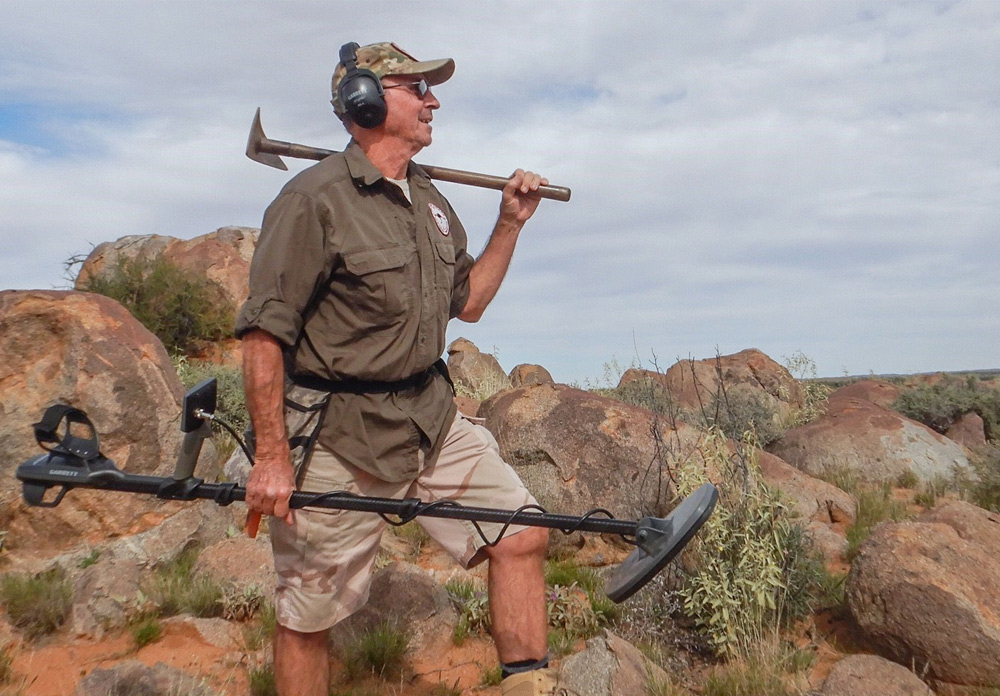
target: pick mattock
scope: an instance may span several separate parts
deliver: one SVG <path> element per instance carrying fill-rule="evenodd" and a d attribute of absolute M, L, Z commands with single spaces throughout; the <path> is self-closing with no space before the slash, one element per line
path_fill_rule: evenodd
<path fill-rule="evenodd" d="M 285 156 L 302 159 L 321 160 L 337 152 L 335 151 L 271 139 L 265 135 L 261 125 L 259 107 L 252 123 L 245 154 L 254 161 L 283 170 L 288 170 L 280 156 Z M 431 179 L 498 190 L 502 190 L 509 179 L 503 177 L 422 164 L 420 166 Z M 545 185 L 538 188 L 538 194 L 543 198 L 566 202 L 570 199 L 571 193 L 569 188 L 550 185 Z"/>

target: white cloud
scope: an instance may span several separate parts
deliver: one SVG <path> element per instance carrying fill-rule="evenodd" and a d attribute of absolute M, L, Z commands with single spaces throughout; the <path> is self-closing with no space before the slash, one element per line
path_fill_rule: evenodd
<path fill-rule="evenodd" d="M 1000 74 L 1000 5 L 981 2 L 662 3 L 658 2 L 449 3 L 368 2 L 90 2 L 7 3 L 0 32 L 0 288 L 60 285 L 63 259 L 123 234 L 154 233 L 191 237 L 227 224 L 254 224 L 288 174 L 253 164 L 241 154 L 254 108 L 260 106 L 270 136 L 339 150 L 346 140 L 326 103 L 333 64 L 342 42 L 393 40 L 420 57 L 455 56 L 457 76 L 435 90 L 444 105 L 435 120 L 435 143 L 418 161 L 497 174 L 529 166 L 574 189 L 570 204 L 545 202 L 523 235 L 507 284 L 480 325 L 451 327 L 491 351 L 495 345 L 505 366 L 538 361 L 564 381 L 598 375 L 610 358 L 700 356 L 758 346 L 776 358 L 800 349 L 815 359 L 822 374 L 996 367 L 1000 183 Z M 480 250 L 496 214 L 496 193 L 442 184 L 469 230 L 472 250 Z"/>

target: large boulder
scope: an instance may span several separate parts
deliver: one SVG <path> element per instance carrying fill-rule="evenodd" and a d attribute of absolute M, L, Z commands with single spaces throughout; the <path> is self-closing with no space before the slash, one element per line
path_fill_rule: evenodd
<path fill-rule="evenodd" d="M 540 384 L 553 384 L 554 380 L 548 370 L 539 365 L 531 364 L 520 364 L 515 367 L 508 376 L 512 387 L 530 386 Z"/>
<path fill-rule="evenodd" d="M 121 538 L 91 550 L 80 549 L 54 558 L 50 563 L 68 569 L 74 585 L 73 605 L 70 620 L 70 630 L 75 635 L 100 637 L 109 629 L 121 627 L 141 609 L 140 594 L 142 583 L 149 577 L 151 570 L 171 561 L 189 547 L 203 547 L 216 541 L 224 535 L 231 518 L 227 511 L 208 501 L 200 501 L 186 507 L 145 532 Z"/>
<path fill-rule="evenodd" d="M 865 399 L 848 396 L 830 397 L 825 413 L 811 423 L 786 431 L 782 438 L 768 446 L 768 450 L 811 476 L 829 477 L 847 470 L 865 482 L 894 482 L 911 471 L 922 482 L 933 482 L 939 478 L 953 476 L 956 470 L 969 471 L 970 465 L 967 456 L 959 445 L 919 423 Z"/>
<path fill-rule="evenodd" d="M 236 308 L 246 300 L 249 290 L 248 281 L 250 264 L 259 234 L 259 229 L 242 227 L 223 227 L 213 232 L 186 240 L 160 235 L 130 235 L 111 242 L 106 242 L 95 247 L 84 262 L 78 275 L 75 287 L 83 290 L 91 279 L 104 275 L 116 267 L 121 260 L 150 260 L 161 257 L 178 267 L 201 275 L 217 284 Z"/>
<path fill-rule="evenodd" d="M 512 465 L 542 506 L 551 511 L 572 514 L 581 514 L 594 507 L 607 508 L 617 517 L 631 519 L 648 514 L 663 516 L 671 506 L 670 474 L 682 461 L 704 462 L 700 448 L 702 432 L 679 421 L 672 428 L 668 419 L 647 410 L 564 385 L 538 385 L 504 392 L 483 403 L 479 414 L 498 441 L 504 459 Z M 588 543 L 574 534 L 568 541 L 573 547 Z M 554 543 L 564 538 L 562 534 L 552 536 Z"/>
<path fill-rule="evenodd" d="M 714 416 L 717 406 L 724 418 L 743 421 L 753 418 L 758 422 L 758 435 L 764 437 L 770 432 L 778 433 L 805 403 L 805 391 L 788 370 L 757 349 L 747 349 L 735 354 L 700 360 L 681 360 L 662 373 L 632 368 L 624 373 L 619 384 L 619 390 L 631 382 L 647 381 L 662 387 L 668 394 L 670 405 L 682 412 Z"/>
<path fill-rule="evenodd" d="M 133 659 L 121 662 L 111 667 L 94 669 L 79 682 L 73 693 L 74 696 L 107 696 L 115 694 L 134 696 L 170 696 L 178 694 L 184 694 L 192 696 L 214 696 L 217 692 L 205 685 L 203 680 L 161 662 L 151 667 Z"/>
<path fill-rule="evenodd" d="M 667 674 L 643 655 L 636 647 L 609 631 L 604 631 L 599 635 L 586 641 L 586 649 L 565 659 L 558 673 L 558 687 L 555 693 L 564 693 L 582 696 L 617 696 L 651 693 L 650 684 L 666 685 L 670 682 Z"/>
<path fill-rule="evenodd" d="M 932 690 L 911 671 L 900 665 L 874 655 L 852 655 L 836 663 L 825 681 L 821 692 L 823 696 L 933 696 Z"/>
<path fill-rule="evenodd" d="M 846 529 L 856 521 L 856 505 L 851 496 L 830 483 L 808 476 L 769 452 L 759 452 L 758 461 L 763 478 L 768 485 L 778 490 L 790 503 L 792 514 L 800 520 L 816 547 L 831 561 L 841 561 L 847 549 Z"/>
<path fill-rule="evenodd" d="M 359 635 L 371 630 L 385 622 L 396 623 L 408 633 L 411 650 L 419 652 L 450 643 L 458 618 L 447 591 L 428 574 L 415 565 L 397 560 L 374 574 L 367 604 L 358 611 L 337 625 L 337 629 L 331 632 L 331 643 L 337 651 L 342 653 L 347 645 Z"/>
<path fill-rule="evenodd" d="M 32 425 L 50 404 L 67 403 L 87 411 L 99 435 L 102 452 L 128 473 L 164 475 L 171 469 L 181 442 L 180 411 L 183 388 L 161 343 L 118 303 L 104 296 L 70 291 L 4 291 L 0 293 L 0 403 L 0 454 L 10 473 L 20 463 L 42 452 L 34 440 Z M 163 502 L 152 497 L 82 490 L 72 491 L 56 509 L 28 508 L 21 500 L 20 484 L 12 474 L 0 480 L 0 522 L 7 531 L 6 546 L 11 549 L 63 549 L 85 540 L 120 535 L 147 526 L 142 516 L 161 508 Z M 211 443 L 206 443 L 203 459 L 215 458 Z"/>
<path fill-rule="evenodd" d="M 449 344 L 447 366 L 452 379 L 461 392 L 467 395 L 475 395 L 479 398 L 484 398 L 510 386 L 510 380 L 494 356 L 480 351 L 470 340 L 459 338 Z"/>
<path fill-rule="evenodd" d="M 896 385 L 882 380 L 870 379 L 854 382 L 844 386 L 831 393 L 828 398 L 832 399 L 845 398 L 853 398 L 866 400 L 885 408 L 890 408 L 900 395 L 900 389 Z"/>
<path fill-rule="evenodd" d="M 928 677 L 953 684 L 972 686 L 996 686 L 1000 668 L 1000 516 L 962 502 L 950 502 L 925 513 L 912 522 L 883 524 L 862 544 L 847 581 L 847 605 L 857 625 L 887 658 L 927 671 Z"/>
<path fill-rule="evenodd" d="M 985 446 L 987 442 L 984 420 L 977 412 L 968 412 L 959 417 L 945 433 L 945 437 L 971 450 Z"/>

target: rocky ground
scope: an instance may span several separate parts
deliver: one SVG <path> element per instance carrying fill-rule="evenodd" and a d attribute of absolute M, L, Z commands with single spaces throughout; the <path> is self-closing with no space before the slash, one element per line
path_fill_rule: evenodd
<path fill-rule="evenodd" d="M 641 593 L 611 618 L 582 586 L 552 587 L 553 625 L 576 626 L 553 637 L 561 685 L 580 696 L 768 693 L 805 694 L 998 694 L 1000 683 L 1000 516 L 985 509 L 1000 503 L 989 491 L 1000 473 L 976 467 L 998 437 L 972 408 L 940 432 L 893 410 L 901 387 L 881 380 L 857 380 L 816 401 L 812 388 L 758 350 L 675 364 L 664 372 L 628 370 L 617 385 L 590 391 L 556 383 L 541 365 L 520 365 L 506 373 L 494 357 L 461 340 L 451 345 L 448 359 L 464 414 L 481 418 L 510 462 L 547 509 L 578 513 L 599 505 L 624 518 L 670 513 L 679 471 L 696 470 L 721 487 L 732 484 L 728 467 L 742 446 L 732 439 L 710 448 L 718 431 L 738 439 L 741 426 L 751 423 L 764 448 L 753 452 L 763 481 L 780 492 L 831 579 L 839 579 L 840 598 L 799 619 L 775 640 L 770 662 L 783 665 L 777 685 L 761 690 L 732 678 L 755 670 L 754 664 L 714 657 L 702 632 L 674 605 L 675 595 Z M 0 693 L 31 695 L 189 694 L 265 694 L 269 663 L 267 600 L 275 585 L 265 530 L 256 541 L 242 536 L 242 506 L 168 502 L 136 495 L 75 490 L 57 508 L 26 507 L 13 468 L 39 452 L 30 427 L 49 404 L 63 401 L 85 409 L 98 427 L 102 451 L 127 473 L 169 474 L 180 445 L 179 416 L 183 388 L 162 344 L 116 301 L 81 291 L 0 291 L 0 453 L 12 475 L 0 478 L 0 588 L 20 578 L 57 578 L 52 594 L 27 601 L 30 610 L 66 603 L 66 611 L 46 631 L 24 621 L 8 595 L 0 621 Z M 467 625 L 482 605 L 456 595 L 456 581 L 483 583 L 482 570 L 465 573 L 410 525 L 385 536 L 369 605 L 332 633 L 331 650 L 338 676 L 331 693 L 433 696 L 462 693 L 499 694 L 494 651 L 485 633 Z M 80 277 L 102 274 L 124 256 L 161 255 L 210 277 L 238 304 L 255 236 L 253 229 L 225 228 L 193 241 L 134 236 L 96 248 Z M 550 553 L 600 577 L 610 574 L 632 548 L 620 540 L 553 532 Z M 408 645 L 401 660 L 379 679 L 355 657 L 361 637 L 384 626 L 406 627 Z M 701 571 L 705 555 L 684 554 L 663 578 L 663 585 Z M 238 360 L 238 346 L 218 344 L 203 353 L 223 362 Z M 195 611 L 197 591 L 210 584 L 224 594 Z M 197 471 L 222 471 L 210 442 Z M 979 379 L 980 389 L 999 391 L 997 383 Z M 389 646 L 395 636 L 387 632 L 377 645 Z M 655 623 L 648 609 L 661 603 Z M 929 386 L 945 378 L 920 377 Z"/>

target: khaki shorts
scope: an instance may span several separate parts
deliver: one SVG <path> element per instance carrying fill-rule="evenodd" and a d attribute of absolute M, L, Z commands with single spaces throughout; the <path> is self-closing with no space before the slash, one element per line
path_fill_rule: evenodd
<path fill-rule="evenodd" d="M 277 576 L 276 613 L 278 624 L 299 632 L 323 631 L 352 614 L 367 602 L 376 553 L 386 522 L 375 513 L 321 509 L 298 509 L 293 526 L 272 518 L 270 528 Z M 423 470 L 413 482 L 389 483 L 339 461 L 332 453 L 317 445 L 303 477 L 300 490 L 320 492 L 344 490 L 361 495 L 390 498 L 416 497 L 427 503 L 447 498 L 468 506 L 513 509 L 536 502 L 512 468 L 501 459 L 497 444 L 490 431 L 458 414 L 448 434 L 437 463 Z M 485 560 L 484 542 L 470 521 L 420 517 L 415 520 L 465 568 Z M 480 526 L 491 542 L 500 533 L 503 524 L 480 522 Z M 523 531 L 525 527 L 511 526 L 506 535 Z"/>

